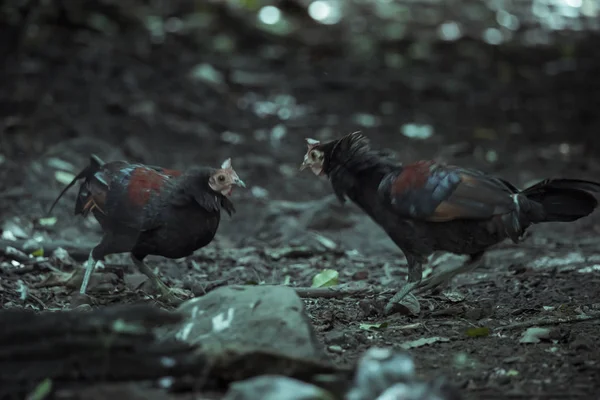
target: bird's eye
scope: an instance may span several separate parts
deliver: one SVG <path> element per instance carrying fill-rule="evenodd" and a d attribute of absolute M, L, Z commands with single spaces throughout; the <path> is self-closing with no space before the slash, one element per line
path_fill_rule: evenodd
<path fill-rule="evenodd" d="M 219 175 L 218 177 L 218 181 L 222 183 L 223 182 L 225 181 L 225 176 L 223 175 Z"/>
<path fill-rule="evenodd" d="M 316 152 L 312 151 L 314 152 L 311 152 L 310 156 L 313 161 L 316 161 L 317 157 L 317 156 Z"/>

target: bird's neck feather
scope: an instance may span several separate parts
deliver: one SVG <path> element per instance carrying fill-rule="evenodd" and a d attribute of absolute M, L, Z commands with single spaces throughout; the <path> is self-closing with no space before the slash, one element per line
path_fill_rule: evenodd
<path fill-rule="evenodd" d="M 370 213 L 369 208 L 375 206 L 373 203 L 377 196 L 377 191 L 380 181 L 390 170 L 389 165 L 384 162 L 375 154 L 370 152 L 355 153 L 344 158 L 337 158 L 343 162 L 335 161 L 330 162 L 326 171 L 336 194 L 341 201 L 346 196 L 352 201 L 368 213 Z"/>

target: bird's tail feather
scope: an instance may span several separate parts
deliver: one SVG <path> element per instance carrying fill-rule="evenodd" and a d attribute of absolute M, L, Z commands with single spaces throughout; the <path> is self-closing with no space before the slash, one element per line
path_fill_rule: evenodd
<path fill-rule="evenodd" d="M 55 200 L 48 211 L 48 214 L 50 214 L 58 202 L 62 197 L 78 180 L 83 179 L 89 180 L 105 163 L 96 155 L 92 154 L 90 157 L 90 162 L 88 166 L 87 166 L 75 176 L 73 180 L 64 188 Z"/>
<path fill-rule="evenodd" d="M 535 223 L 544 222 L 569 222 L 577 220 L 586 216 L 593 212 L 598 207 L 598 198 L 594 197 L 594 193 L 600 193 L 600 183 L 590 181 L 574 179 L 547 179 L 523 190 L 521 194 L 526 196 L 530 200 L 541 205 L 541 208 L 533 207 L 541 212 L 535 212 L 530 215 L 531 222 Z"/>

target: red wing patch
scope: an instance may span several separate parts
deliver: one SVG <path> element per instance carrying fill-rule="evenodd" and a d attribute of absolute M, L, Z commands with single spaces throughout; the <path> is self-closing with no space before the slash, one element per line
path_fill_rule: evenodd
<path fill-rule="evenodd" d="M 163 174 L 155 170 L 142 167 L 138 167 L 132 172 L 128 187 L 128 196 L 130 201 L 137 206 L 145 206 L 153 195 L 159 193 L 166 181 L 171 177 L 175 177 L 181 174 L 179 171 L 171 170 L 163 170 Z"/>
<path fill-rule="evenodd" d="M 419 161 L 412 164 L 406 165 L 401 173 L 393 182 L 391 188 L 391 195 L 393 196 L 400 193 L 411 190 L 411 189 L 423 187 L 426 183 L 430 175 L 431 170 L 436 164 L 434 161 L 427 160 L 423 161 Z"/>

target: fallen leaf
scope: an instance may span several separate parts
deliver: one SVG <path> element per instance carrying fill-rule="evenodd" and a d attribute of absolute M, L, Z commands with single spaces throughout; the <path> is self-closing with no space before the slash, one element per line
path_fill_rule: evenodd
<path fill-rule="evenodd" d="M 69 162 L 66 161 L 55 157 L 51 157 L 46 160 L 46 165 L 51 168 L 58 170 L 69 171 L 73 171 L 76 169 L 74 165 Z"/>
<path fill-rule="evenodd" d="M 439 342 L 449 342 L 450 340 L 449 338 L 443 337 L 439 337 L 435 336 L 437 337 L 422 338 L 412 341 L 405 342 L 400 345 L 400 347 L 406 350 L 413 348 L 416 348 L 432 344 Z"/>
<path fill-rule="evenodd" d="M 52 379 L 46 378 L 36 386 L 33 390 L 27 397 L 28 400 L 42 400 L 46 398 L 51 393 L 52 387 Z"/>
<path fill-rule="evenodd" d="M 491 331 L 490 328 L 486 327 L 476 327 L 478 328 L 473 328 L 467 329 L 466 334 L 469 337 L 488 337 Z"/>
<path fill-rule="evenodd" d="M 544 339 L 548 339 L 551 330 L 547 328 L 531 327 L 526 330 L 519 341 L 519 343 L 529 344 L 530 343 L 540 343 Z"/>
<path fill-rule="evenodd" d="M 388 325 L 387 321 L 382 323 L 368 324 L 369 323 L 360 324 L 359 327 L 360 329 L 367 330 L 380 330 L 386 328 Z"/>
<path fill-rule="evenodd" d="M 318 288 L 319 287 L 326 287 L 333 286 L 338 284 L 339 273 L 335 270 L 330 269 L 326 269 L 321 272 L 313 277 L 312 283 L 312 287 Z"/>
<path fill-rule="evenodd" d="M 56 171 L 54 175 L 56 180 L 61 183 L 67 185 L 75 178 L 74 174 L 63 171 Z"/>
<path fill-rule="evenodd" d="M 37 249 L 32 252 L 31 253 L 32 256 L 37 257 L 43 257 L 44 255 L 44 249 L 42 248 L 38 248 L 40 249 Z"/>
<path fill-rule="evenodd" d="M 58 271 L 53 272 L 49 274 L 45 279 L 38 283 L 33 285 L 34 288 L 46 288 L 51 287 L 62 286 L 73 289 L 80 285 L 83 275 L 80 270 L 76 270 L 70 273 Z"/>
<path fill-rule="evenodd" d="M 48 217 L 46 218 L 40 218 L 39 221 L 38 221 L 40 225 L 46 227 L 50 227 L 55 225 L 57 221 L 57 218 L 55 217 Z"/>
<path fill-rule="evenodd" d="M 313 236 L 315 239 L 317 241 L 324 247 L 329 250 L 334 250 L 337 248 L 337 244 L 332 240 L 320 234 L 314 233 L 313 232 Z"/>

